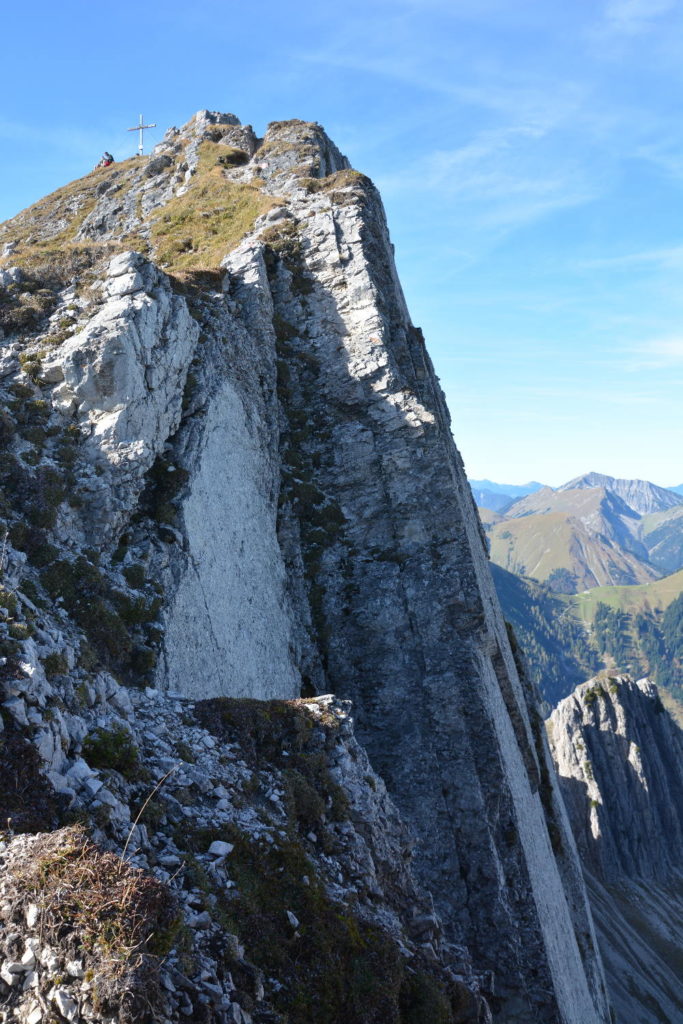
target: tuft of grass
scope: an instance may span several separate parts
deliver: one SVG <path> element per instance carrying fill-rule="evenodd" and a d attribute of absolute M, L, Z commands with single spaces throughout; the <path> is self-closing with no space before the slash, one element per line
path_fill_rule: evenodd
<path fill-rule="evenodd" d="M 68 671 L 68 662 L 64 652 L 52 652 L 43 658 L 42 662 L 47 679 L 51 679 L 57 676 L 66 674 Z"/>
<path fill-rule="evenodd" d="M 139 752 L 129 733 L 123 727 L 117 727 L 110 730 L 100 728 L 86 737 L 83 743 L 83 756 L 91 767 L 99 769 L 110 769 L 118 771 L 127 779 L 134 780 L 139 776 Z"/>
<path fill-rule="evenodd" d="M 372 185 L 371 180 L 365 175 L 353 169 L 343 169 L 321 178 L 303 178 L 301 184 L 309 193 L 328 192 L 353 186 L 367 186 Z"/>
<path fill-rule="evenodd" d="M 21 920 L 28 902 L 40 906 L 41 940 L 57 947 L 65 943 L 84 959 L 93 982 L 93 996 L 98 1015 L 111 1016 L 127 1024 L 148 1020 L 159 997 L 159 967 L 162 959 L 171 949 L 181 922 L 176 901 L 168 887 L 109 852 L 103 851 L 88 838 L 82 826 L 74 825 L 38 837 L 20 854 L 12 858 L 7 867 L 14 894 L 14 915 Z"/>

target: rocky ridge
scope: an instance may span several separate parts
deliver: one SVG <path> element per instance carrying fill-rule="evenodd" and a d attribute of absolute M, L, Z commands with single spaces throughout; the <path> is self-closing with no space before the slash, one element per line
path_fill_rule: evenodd
<path fill-rule="evenodd" d="M 556 707 L 548 722 L 551 744 L 564 798 L 585 869 L 612 1001 L 619 1021 L 636 1019 L 645 1023 L 678 1020 L 683 1012 L 683 987 L 681 983 L 681 949 L 683 945 L 683 879 L 679 857 L 683 841 L 683 733 L 663 707 L 656 687 L 648 681 L 605 675 L 580 686 Z"/>
<path fill-rule="evenodd" d="M 672 490 L 654 485 L 648 481 L 613 478 L 602 474 L 592 472 L 576 478 L 561 486 L 558 491 L 598 487 L 603 487 L 622 499 L 625 504 L 641 515 L 663 511 L 681 505 L 681 497 Z"/>
<path fill-rule="evenodd" d="M 411 323 L 396 275 L 381 199 L 368 179 L 354 171 L 317 124 L 276 122 L 260 141 L 232 115 L 201 112 L 185 128 L 171 130 L 150 158 L 96 171 L 0 227 L 4 256 L 0 312 L 3 458 L 3 647 L 7 721 L 38 753 L 55 790 L 54 804 L 36 809 L 37 821 L 60 821 L 59 794 L 78 805 L 72 770 L 92 771 L 86 751 L 105 728 L 82 713 L 91 688 L 103 688 L 102 717 L 129 693 L 118 683 L 145 688 L 159 716 L 169 699 L 288 699 L 332 691 L 353 701 L 359 737 L 416 839 L 415 884 L 432 893 L 449 953 L 434 949 L 439 977 L 418 998 L 431 1001 L 446 1022 L 488 1014 L 482 993 L 498 1021 L 598 1022 L 609 1019 L 602 970 L 575 850 L 536 709 L 536 695 L 517 670 L 488 570 L 480 526 L 422 334 Z M 128 802 L 113 791 L 110 804 L 89 774 L 99 840 L 121 852 Z M 224 984 L 219 1002 L 204 1001 L 206 1019 L 229 1020 L 230 993 Z M 392 1012 L 407 1022 L 411 1008 L 398 972 Z M 166 739 L 152 729 L 151 747 L 134 740 L 150 759 Z M 211 766 L 212 789 L 238 786 Z M 269 1019 L 273 1007 L 254 1007 L 255 1021 Z M 321 888 L 331 899 L 333 879 L 323 872 Z M 183 862 L 157 824 L 160 843 Z M 408 908 L 406 882 L 397 903 Z M 393 941 L 410 949 L 399 928 Z"/>
<path fill-rule="evenodd" d="M 548 583 L 554 591 L 573 594 L 598 586 L 619 586 L 643 584 L 676 572 L 683 566 L 683 506 L 680 495 L 645 481 L 616 479 L 591 472 L 556 489 L 544 487 L 503 504 L 496 499 L 491 506 L 498 514 L 482 508 L 482 520 L 487 533 L 492 559 L 504 569 Z M 475 498 L 481 505 L 484 493 L 475 489 Z"/>

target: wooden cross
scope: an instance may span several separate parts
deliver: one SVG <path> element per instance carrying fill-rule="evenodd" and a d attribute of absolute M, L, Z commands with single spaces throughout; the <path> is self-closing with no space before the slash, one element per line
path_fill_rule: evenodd
<path fill-rule="evenodd" d="M 148 125 L 144 124 L 143 114 L 140 114 L 139 119 L 139 124 L 132 128 L 126 129 L 129 131 L 139 131 L 139 138 L 138 153 L 141 157 L 143 154 L 143 136 L 144 130 L 156 127 L 156 123 L 152 123 Z"/>

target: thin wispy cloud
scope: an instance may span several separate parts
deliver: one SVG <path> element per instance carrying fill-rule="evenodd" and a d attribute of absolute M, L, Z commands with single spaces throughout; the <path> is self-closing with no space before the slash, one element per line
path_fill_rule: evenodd
<path fill-rule="evenodd" d="M 548 133 L 538 127 L 514 126 L 479 133 L 467 144 L 451 150 L 439 150 L 425 156 L 401 173 L 387 176 L 379 182 L 384 189 L 401 191 L 427 188 L 439 195 L 452 207 L 466 208 L 462 215 L 475 221 L 481 228 L 506 231 L 539 219 L 559 210 L 583 204 L 594 198 L 599 187 L 567 160 L 562 167 L 547 153 L 535 146 Z"/>
<path fill-rule="evenodd" d="M 679 0 L 609 0 L 606 6 L 604 15 L 606 25 L 612 30 L 622 34 L 631 36 L 640 34 L 653 28 L 658 19 L 674 10 Z"/>
<path fill-rule="evenodd" d="M 663 369 L 683 369 L 683 335 L 670 336 L 651 339 L 632 349 L 635 357 L 632 367 L 633 370 L 650 369 L 658 370 Z"/>
<path fill-rule="evenodd" d="M 641 159 L 645 160 L 654 165 L 668 176 L 679 181 L 683 180 L 683 141 L 680 131 L 677 136 L 666 140 L 639 146 L 636 151 L 636 155 Z"/>
<path fill-rule="evenodd" d="M 683 269 L 683 246 L 649 250 L 616 256 L 582 260 L 578 265 L 580 269 L 600 269 L 617 270 L 621 269 L 628 271 L 641 267 L 657 269 L 678 270 Z"/>

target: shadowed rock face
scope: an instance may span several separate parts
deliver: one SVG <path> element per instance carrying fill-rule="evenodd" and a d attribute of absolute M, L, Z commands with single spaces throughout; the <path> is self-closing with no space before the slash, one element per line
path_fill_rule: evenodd
<path fill-rule="evenodd" d="M 419 329 L 412 324 L 401 292 L 380 197 L 369 180 L 353 170 L 319 126 L 297 121 L 276 123 L 260 141 L 229 116 L 201 112 L 187 127 L 169 132 L 148 165 L 123 166 L 93 189 L 79 221 L 77 244 L 103 246 L 92 256 L 96 309 L 81 300 L 78 330 L 40 365 L 24 361 L 51 391 L 54 407 L 79 430 L 78 478 L 85 500 L 55 518 L 53 540 L 75 554 L 100 543 L 101 572 L 125 588 L 120 569 L 141 565 L 159 593 L 157 625 L 142 638 L 157 660 L 146 669 L 159 688 L 192 697 L 290 697 L 332 691 L 353 700 L 358 734 L 415 836 L 417 878 L 431 891 L 450 942 L 469 949 L 498 1022 L 598 1023 L 609 1019 L 601 968 L 575 850 L 530 689 L 519 677 L 490 577 L 480 527 L 440 389 Z M 0 233 L 21 243 L 11 259 L 32 258 L 40 213 L 28 211 Z M 10 338 L 2 371 L 19 374 L 20 343 Z M 65 285 L 51 314 L 55 323 L 74 295 Z M 101 638 L 74 598 L 66 610 Z M 144 630 L 135 604 L 136 637 Z M 147 255 L 132 252 L 131 235 Z"/>
<path fill-rule="evenodd" d="M 587 875 L 590 896 L 611 995 L 619 1020 L 636 1018 L 645 1022 L 677 1021 L 683 1012 L 683 992 L 680 951 L 683 944 L 683 878 L 680 855 L 683 848 L 683 734 L 661 703 L 656 687 L 645 679 L 636 682 L 625 676 L 586 683 L 558 705 L 549 721 L 549 732 L 561 788 Z"/>
<path fill-rule="evenodd" d="M 551 717 L 551 743 L 563 793 L 584 864 L 602 881 L 610 882 L 622 877 L 656 880 L 666 878 L 680 866 L 680 852 L 683 846 L 683 748 L 681 731 L 663 707 L 655 686 L 645 679 L 635 682 L 627 677 L 613 677 L 607 681 L 586 683 L 558 705 Z"/>

